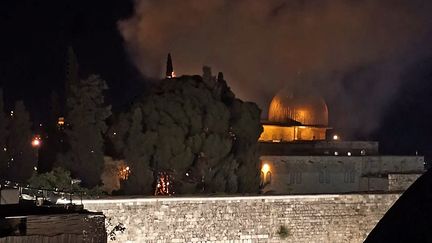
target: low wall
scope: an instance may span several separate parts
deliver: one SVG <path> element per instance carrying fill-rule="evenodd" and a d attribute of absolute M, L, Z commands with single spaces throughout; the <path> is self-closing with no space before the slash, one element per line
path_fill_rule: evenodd
<path fill-rule="evenodd" d="M 48 214 L 37 215 L 15 216 L 3 218 L 0 217 L 0 243 L 33 243 L 37 242 L 46 243 L 73 243 L 77 242 L 86 243 L 90 243 L 94 242 L 103 243 L 107 241 L 107 235 L 105 229 L 105 217 L 101 214 L 90 214 L 84 212 L 80 213 Z"/>
<path fill-rule="evenodd" d="M 277 242 L 282 241 L 280 235 L 276 232 L 284 225 L 288 231 L 288 236 L 284 242 L 362 242 L 392 204 L 396 201 L 400 194 L 351 194 L 347 195 L 303 195 L 232 197 L 180 198 L 151 198 L 83 200 L 84 207 L 89 210 L 103 212 L 113 225 L 117 223 L 123 223 L 126 229 L 123 233 L 118 234 L 116 238 L 118 242 L 255 242 Z"/>
<path fill-rule="evenodd" d="M 422 174 L 418 173 L 419 174 L 390 174 L 388 175 L 389 187 L 389 191 L 404 191 L 414 183 Z"/>

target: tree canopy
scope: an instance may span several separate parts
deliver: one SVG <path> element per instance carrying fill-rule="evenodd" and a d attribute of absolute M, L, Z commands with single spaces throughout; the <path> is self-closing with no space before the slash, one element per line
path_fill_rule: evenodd
<path fill-rule="evenodd" d="M 105 104 L 103 92 L 107 87 L 106 82 L 96 75 L 92 75 L 77 84 L 71 86 L 71 96 L 68 97 L 67 104 L 69 108 L 67 118 L 68 126 L 65 131 L 69 146 L 69 150 L 58 157 L 59 165 L 64 167 L 70 170 L 74 176 L 82 179 L 84 185 L 91 187 L 95 186 L 99 184 L 104 164 L 104 134 L 107 128 L 106 120 L 111 114 L 111 107 Z"/>
<path fill-rule="evenodd" d="M 111 128 L 110 137 L 119 157 L 125 158 L 125 162 L 131 167 L 131 173 L 130 180 L 124 182 L 132 188 L 140 188 L 141 192 L 149 191 L 139 184 L 139 180 L 153 181 L 152 174 L 163 171 L 169 173 L 174 183 L 176 193 L 188 193 L 205 192 L 209 193 L 220 192 L 234 193 L 239 192 L 257 192 L 259 185 L 259 160 L 256 151 L 256 142 L 262 130 L 260 122 L 260 111 L 256 104 L 236 99 L 220 73 L 217 78 L 212 76 L 210 68 L 205 67 L 203 76 L 186 76 L 162 80 L 153 87 L 151 91 L 136 102 L 129 111 L 121 115 L 115 125 Z"/>

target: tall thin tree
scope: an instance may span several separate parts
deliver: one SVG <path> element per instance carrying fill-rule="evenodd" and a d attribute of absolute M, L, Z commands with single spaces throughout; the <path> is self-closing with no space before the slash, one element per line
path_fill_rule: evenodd
<path fill-rule="evenodd" d="M 20 182 L 24 182 L 31 177 L 34 169 L 37 165 L 37 148 L 33 148 L 31 143 L 32 139 L 32 133 L 31 129 L 32 125 L 30 118 L 29 112 L 27 111 L 23 101 L 16 101 L 13 114 L 10 121 L 9 130 L 10 133 L 8 137 L 7 148 L 10 158 L 10 173 L 8 173 L 8 177 L 12 180 Z"/>
<path fill-rule="evenodd" d="M 73 175 L 78 177 L 83 180 L 84 185 L 91 187 L 96 186 L 100 181 L 100 176 L 102 172 L 104 163 L 104 135 L 107 129 L 105 121 L 111 114 L 111 107 L 105 104 L 104 96 L 103 92 L 108 89 L 106 82 L 96 75 L 92 75 L 88 78 L 80 81 L 78 85 L 73 85 L 71 91 L 71 96 L 67 99 L 68 113 L 67 120 L 69 125 L 65 131 L 69 147 L 69 151 L 59 156 L 59 160 L 61 165 L 72 171 Z"/>

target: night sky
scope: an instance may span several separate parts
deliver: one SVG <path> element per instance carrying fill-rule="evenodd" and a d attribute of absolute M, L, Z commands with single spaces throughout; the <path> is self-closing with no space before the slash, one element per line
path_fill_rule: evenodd
<path fill-rule="evenodd" d="M 416 0 L 373 1 L 277 0 L 264 1 L 246 0 L 241 1 L 213 0 L 102 1 L 68 0 L 57 1 L 45 0 L 0 1 L 0 85 L 4 88 L 8 109 L 15 100 L 24 99 L 36 123 L 44 121 L 50 94 L 54 90 L 61 94 L 64 86 L 66 53 L 68 46 L 74 47 L 80 67 L 80 74 L 84 77 L 91 73 L 101 74 L 111 88 L 108 97 L 115 109 L 119 109 L 145 90 L 151 81 L 162 76 L 166 54 L 171 51 L 176 74 L 201 73 L 201 65 L 211 65 L 215 73 L 221 70 L 239 98 L 257 102 L 265 115 L 272 96 L 280 89 L 300 86 L 325 98 L 329 107 L 331 125 L 346 139 L 375 139 L 381 142 L 382 152 L 396 154 L 432 154 L 432 81 L 432 17 L 432 2 Z"/>

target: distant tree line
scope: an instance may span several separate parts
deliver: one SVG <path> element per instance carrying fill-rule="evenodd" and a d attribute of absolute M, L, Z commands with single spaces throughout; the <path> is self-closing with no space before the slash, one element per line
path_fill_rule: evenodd
<path fill-rule="evenodd" d="M 169 175 L 172 188 L 177 194 L 196 193 L 257 193 L 259 186 L 259 160 L 256 150 L 258 138 L 262 130 L 260 123 L 260 111 L 256 104 L 238 100 L 228 86 L 221 73 L 216 77 L 212 75 L 210 68 L 204 67 L 202 76 L 183 76 L 178 78 L 166 79 L 153 84 L 150 90 L 137 99 L 121 113 L 112 114 L 111 107 L 105 100 L 105 93 L 108 89 L 106 82 L 95 74 L 81 80 L 78 69 L 78 63 L 73 50 L 69 49 L 64 95 L 61 99 L 54 93 L 52 98 L 50 122 L 44 128 L 41 135 L 43 143 L 39 150 L 31 146 L 30 142 L 34 133 L 29 115 L 22 101 L 17 102 L 11 114 L 5 114 L 3 107 L 3 98 L 0 97 L 0 173 L 1 178 L 21 182 L 29 182 L 34 186 L 54 187 L 61 188 L 70 178 L 77 178 L 82 181 L 81 185 L 88 188 L 98 187 L 102 184 L 111 184 L 120 186 L 106 190 L 122 194 L 153 195 L 157 182 L 158 174 L 162 172 Z M 121 168 L 127 168 L 127 175 L 122 174 Z M 39 163 L 45 169 L 37 170 L 39 157 Z M 119 183 L 107 183 L 110 178 Z M 118 168 L 114 161 L 121 161 Z M 64 117 L 64 123 L 58 119 Z"/>

